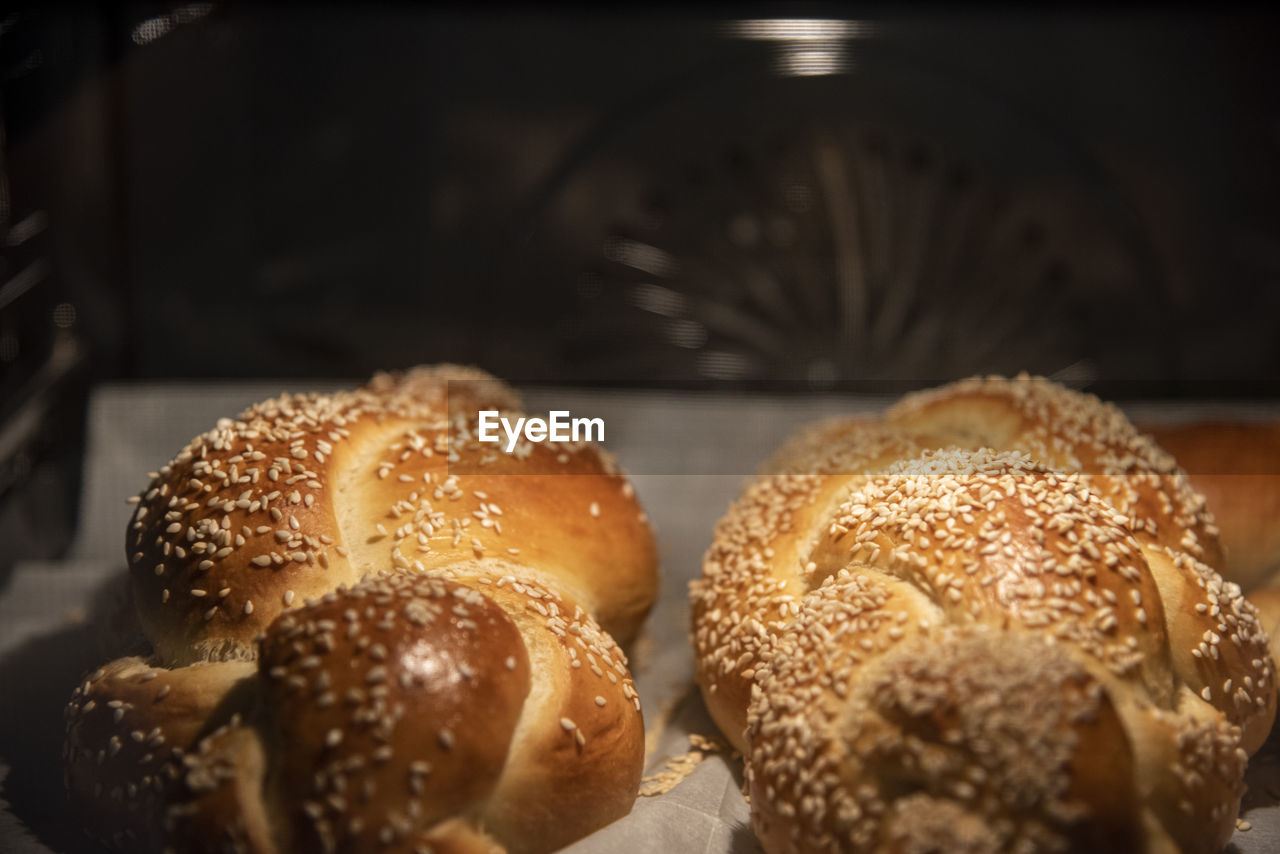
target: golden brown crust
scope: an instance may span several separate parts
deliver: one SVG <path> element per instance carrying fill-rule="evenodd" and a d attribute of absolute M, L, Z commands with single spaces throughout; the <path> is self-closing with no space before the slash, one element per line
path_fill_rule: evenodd
<path fill-rule="evenodd" d="M 999 377 L 974 378 L 937 389 L 908 395 L 886 413 L 886 421 L 901 428 L 931 433 L 950 446 L 972 449 L 985 448 L 1023 453 L 1051 468 L 1081 473 L 1096 479 L 1092 486 L 1130 520 L 1130 527 L 1145 540 L 1184 551 L 1217 567 L 1222 563 L 1218 532 L 1200 494 L 1195 491 L 1173 457 L 1134 427 L 1118 407 L 1037 377 L 1021 375 L 1011 380 Z"/>
<path fill-rule="evenodd" d="M 215 728 L 233 712 L 220 705 L 238 683 L 252 678 L 254 666 L 244 662 L 208 663 L 175 670 L 151 666 L 141 658 L 120 658 L 89 675 L 76 689 L 66 710 L 67 736 L 64 748 L 69 792 L 90 835 L 107 845 L 124 850 L 153 850 L 159 847 L 155 817 L 181 776 L 182 760 L 204 731 Z"/>
<path fill-rule="evenodd" d="M 169 794 L 156 831 L 168 854 L 278 854 L 267 803 L 263 797 L 263 781 L 267 774 L 266 746 L 256 730 L 236 716 L 200 740 L 182 759 L 179 778 Z"/>
<path fill-rule="evenodd" d="M 746 709 L 760 652 L 772 625 L 785 623 L 797 612 L 798 602 L 809 587 L 802 579 L 818 567 L 809 568 L 810 552 L 823 546 L 817 532 L 858 476 L 835 476 L 845 472 L 872 471 L 899 458 L 919 453 L 927 445 L 918 437 L 861 419 L 825 422 L 787 442 L 718 525 L 712 546 L 705 557 L 703 578 L 691 585 L 696 672 L 709 712 L 737 750 L 745 750 Z"/>
<path fill-rule="evenodd" d="M 447 366 L 376 378 L 358 392 L 280 397 L 253 407 L 196 439 L 152 478 L 129 528 L 130 567 L 140 621 L 156 652 L 152 663 L 123 659 L 80 688 L 68 712 L 69 785 L 95 834 L 122 850 L 221 850 L 276 854 L 296 850 L 483 850 L 544 851 L 567 843 L 628 812 L 640 783 L 644 728 L 625 657 L 597 620 L 626 639 L 635 635 L 656 594 L 656 552 L 649 527 L 629 485 L 606 454 L 586 443 L 524 444 L 509 456 L 475 439 L 477 408 L 513 413 L 515 395 L 485 373 Z M 143 761 L 115 745 L 135 732 L 164 736 L 177 751 Z M 163 709 L 146 691 L 140 679 L 167 687 Z M 140 793 L 131 810 L 111 809 L 117 780 L 123 800 Z"/>
<path fill-rule="evenodd" d="M 1269 639 L 1280 637 L 1280 587 L 1273 586 L 1253 591 L 1247 594 L 1247 598 L 1258 612 L 1258 618 Z M 1273 655 L 1275 647 L 1272 645 Z"/>
<path fill-rule="evenodd" d="M 368 463 L 368 473 L 346 487 L 350 500 L 342 525 L 367 536 L 346 538 L 348 558 L 362 573 L 394 568 L 421 571 L 482 558 L 496 558 L 522 567 L 522 577 L 553 584 L 581 603 L 620 644 L 633 639 L 655 596 L 656 553 L 649 527 L 625 477 L 613 470 L 611 461 L 591 445 L 526 444 L 510 456 L 455 433 L 447 453 L 404 453 L 411 438 L 403 431 Z M 444 447 L 443 431 L 413 431 L 431 446 Z"/>
<path fill-rule="evenodd" d="M 880 423 L 859 419 L 818 425 L 790 442 L 722 520 L 691 595 L 699 680 L 713 716 L 746 755 L 754 821 L 769 851 L 865 850 L 927 851 L 951 826 L 957 850 L 1066 849 L 1218 851 L 1229 837 L 1240 798 L 1244 761 L 1263 741 L 1275 715 L 1274 669 L 1255 610 L 1205 563 L 1218 552 L 1212 520 L 1169 456 L 1141 437 L 1116 409 L 1037 380 L 987 378 L 908 398 Z M 992 717 L 1002 722 L 996 734 L 982 730 Z M 1044 708 L 1054 714 L 996 710 Z"/>
<path fill-rule="evenodd" d="M 1225 553 L 1221 570 L 1224 576 L 1249 591 L 1275 581 L 1280 569 L 1280 455 L 1280 424 L 1273 422 L 1199 422 L 1177 425 L 1144 425 L 1143 429 L 1162 447 L 1173 455 L 1187 472 L 1191 483 L 1203 495 L 1219 529 Z"/>
<path fill-rule="evenodd" d="M 508 611 L 522 635 L 539 676 L 516 731 L 515 744 L 479 823 L 513 853 L 557 849 L 626 814 L 639 787 L 643 768 L 644 731 L 639 699 L 621 651 L 580 606 L 535 584 L 504 574 L 490 584 L 477 583 L 477 588 Z"/>
<path fill-rule="evenodd" d="M 473 371 L 422 369 L 397 381 L 382 378 L 357 391 L 323 395 L 286 396 L 259 404 L 196 439 L 158 473 L 141 497 L 129 530 L 128 551 L 136 601 L 145 631 L 164 661 L 176 663 L 252 656 L 252 639 L 292 603 L 315 597 L 376 571 L 426 568 L 485 554 L 519 555 L 520 562 L 575 594 L 624 644 L 634 636 L 656 593 L 656 557 L 650 530 L 626 480 L 597 448 L 586 443 L 524 444 L 507 456 L 474 439 L 475 410 L 448 411 L 446 384 L 452 383 L 462 401 L 495 408 L 507 400 L 491 377 L 482 383 Z"/>
<path fill-rule="evenodd" d="M 951 845 L 934 846 L 951 838 L 963 850 L 990 852 L 1017 850 L 1081 850 L 1132 851 L 1141 837 L 1141 805 L 1132 781 L 1134 761 L 1124 729 L 1102 686 L 1066 652 L 1033 634 L 1010 636 L 988 628 L 948 626 L 893 645 L 845 688 L 843 696 L 825 690 L 811 672 L 848 676 L 847 665 L 821 655 L 826 648 L 838 659 L 848 656 L 848 647 L 823 643 L 803 644 L 776 659 L 752 708 L 752 757 L 749 774 L 755 825 L 769 851 L 828 850 L 838 840 L 854 850 L 922 851 L 953 850 Z M 821 723 L 806 715 L 807 731 L 786 709 L 813 702 L 823 709 Z M 873 581 L 852 582 L 862 597 L 871 594 Z M 935 823 L 945 816 L 955 829 Z"/>
<path fill-rule="evenodd" d="M 530 666 L 521 638 L 506 613 L 477 591 L 445 581 L 402 574 L 367 580 L 347 593 L 333 594 L 299 612 L 282 616 L 264 640 L 260 660 L 265 732 L 278 749 L 273 775 L 287 827 L 290 850 L 372 849 L 376 843 L 409 836 L 488 798 L 505 762 L 516 723 L 529 690 Z"/>

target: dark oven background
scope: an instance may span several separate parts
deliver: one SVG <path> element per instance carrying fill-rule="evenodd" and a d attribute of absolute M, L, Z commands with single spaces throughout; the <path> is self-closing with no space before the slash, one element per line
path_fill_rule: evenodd
<path fill-rule="evenodd" d="M 1274 397 L 1280 306 L 1280 89 L 1273 66 L 1276 18 L 1222 9 L 1021 12 L 1000 5 L 961 13 L 938 7 L 667 7 L 655 12 L 442 10 L 426 5 L 102 4 L 28 4 L 0 20 L 5 185 L 0 203 L 1 528 L 13 556 L 56 553 L 72 523 L 84 401 L 93 383 L 114 379 L 359 378 L 374 370 L 440 360 L 475 363 L 518 382 L 778 391 L 897 390 L 982 371 L 1047 373 L 1114 397 Z"/>

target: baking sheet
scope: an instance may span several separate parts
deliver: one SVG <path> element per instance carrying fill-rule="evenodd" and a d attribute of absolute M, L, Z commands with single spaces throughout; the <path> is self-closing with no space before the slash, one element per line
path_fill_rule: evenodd
<path fill-rule="evenodd" d="M 67 560 L 19 564 L 0 597 L 0 852 L 69 854 L 97 849 L 78 833 L 66 805 L 61 776 L 62 709 L 77 678 L 105 661 L 102 623 L 123 588 L 123 535 L 131 509 L 124 500 L 146 483 L 146 474 L 217 420 L 297 383 L 238 383 L 106 385 L 91 400 L 81 523 Z M 664 583 L 645 638 L 632 653 L 636 680 L 650 728 L 660 729 L 648 761 L 649 773 L 660 771 L 669 758 L 689 750 L 688 734 L 717 735 L 696 691 L 689 691 L 693 664 L 687 638 L 686 583 L 697 574 L 714 525 L 753 470 L 796 426 L 824 416 L 877 411 L 888 402 L 879 398 L 714 395 L 705 393 L 597 392 L 543 388 L 524 393 L 531 413 L 554 408 L 605 419 L 606 445 L 627 468 L 659 538 Z M 614 852 L 759 852 L 749 827 L 747 806 L 741 794 L 741 759 L 712 753 L 670 792 L 638 800 L 631 815 L 568 848 L 575 854 Z M 1252 761 L 1243 815 L 1252 829 L 1235 834 L 1230 850 L 1242 853 L 1280 851 L 1280 738 L 1274 737 Z M 1172 407 L 1147 404 L 1133 414 L 1149 420 L 1257 414 L 1261 408 L 1236 406 L 1228 413 L 1191 405 Z M 312 383 L 314 390 L 339 387 Z"/>

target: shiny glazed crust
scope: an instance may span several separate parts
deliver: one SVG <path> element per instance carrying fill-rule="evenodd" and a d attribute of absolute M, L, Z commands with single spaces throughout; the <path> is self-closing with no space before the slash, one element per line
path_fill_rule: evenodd
<path fill-rule="evenodd" d="M 547 851 L 565 845 L 631 810 L 643 764 L 643 723 L 625 657 L 614 640 L 634 637 L 656 594 L 656 557 L 651 531 L 626 479 L 602 452 L 584 443 L 523 445 L 510 457 L 474 439 L 477 408 L 516 410 L 514 394 L 486 373 L 444 365 L 376 379 L 360 390 L 330 395 L 287 395 L 255 406 L 196 439 L 157 474 L 140 498 L 127 538 L 137 614 L 155 655 L 114 661 L 78 685 L 68 709 L 67 764 L 70 794 L 90 833 L 118 851 Z"/>

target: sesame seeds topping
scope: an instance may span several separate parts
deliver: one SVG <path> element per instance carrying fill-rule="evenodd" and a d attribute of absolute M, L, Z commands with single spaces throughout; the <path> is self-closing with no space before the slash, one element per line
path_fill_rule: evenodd
<path fill-rule="evenodd" d="M 638 702 L 621 652 L 581 608 L 559 595 L 541 548 L 528 544 L 529 507 L 511 505 L 501 480 L 479 487 L 472 475 L 450 474 L 448 463 L 467 459 L 465 431 L 447 423 L 441 382 L 434 379 L 430 398 L 421 386 L 381 380 L 354 394 L 282 396 L 217 424 L 158 472 L 136 506 L 127 554 L 153 623 L 174 640 L 157 651 L 156 662 L 176 665 L 203 658 L 260 658 L 260 674 L 236 692 L 264 694 L 249 723 L 236 722 L 210 736 L 213 741 L 269 718 L 307 751 L 284 750 L 270 761 L 279 765 L 287 812 L 314 830 L 322 846 L 368 848 L 376 840 L 409 844 L 440 818 L 430 812 L 457 788 L 494 785 L 506 760 L 501 721 L 513 732 L 528 688 L 531 659 L 521 641 L 522 632 L 580 666 L 570 676 L 596 704 L 573 705 L 571 736 L 580 756 L 596 758 L 611 740 L 594 741 L 604 724 L 639 727 Z M 205 741 L 189 745 L 177 772 L 183 786 L 206 793 L 228 784 L 226 753 Z M 496 586 L 498 564 L 514 576 L 495 601 L 440 577 L 442 565 L 493 576 L 471 580 L 486 591 Z M 118 705 L 120 740 L 102 748 L 126 757 L 133 746 L 147 747 L 152 732 Z M 622 483 L 605 462 L 580 448 L 556 450 L 569 474 L 596 473 Z M 336 499 L 346 483 L 337 465 L 361 468 L 357 491 L 380 496 L 349 514 Z M 146 701 L 182 710 L 189 697 L 160 677 L 181 671 L 159 668 Z M 610 514 L 586 536 L 609 536 L 614 520 L 633 525 L 631 514 Z M 319 758 L 303 771 L 289 764 L 305 751 Z M 493 623 L 503 620 L 510 637 L 495 644 Z M 617 496 L 599 489 L 606 511 L 619 506 Z M 550 590 L 526 580 L 545 573 Z M 601 518 L 600 503 L 590 502 L 589 514 Z"/>
<path fill-rule="evenodd" d="M 949 627 L 936 636 L 891 649 L 845 700 L 829 703 L 819 681 L 831 655 L 843 656 L 838 646 L 807 643 L 776 659 L 763 675 L 767 690 L 755 694 L 750 719 L 752 797 L 787 791 L 797 829 L 809 846 L 819 846 L 832 832 L 831 818 L 856 838 L 875 834 L 887 815 L 888 798 L 875 772 L 862 775 L 860 786 L 840 786 L 833 770 L 857 761 L 839 734 L 840 721 L 853 728 L 850 739 L 869 739 L 877 745 L 873 762 L 890 776 L 912 767 L 928 791 L 943 791 L 970 802 L 977 785 L 990 792 L 1007 792 L 1034 809 L 1051 835 L 1062 832 L 1063 817 L 1079 815 L 1067 809 L 1068 768 L 1076 745 L 1073 726 L 1096 716 L 1101 695 L 1065 651 L 1029 636 L 1007 646 L 999 632 L 976 627 L 966 630 Z M 999 800 L 971 805 L 993 825 Z M 940 737 L 929 734 L 929 719 L 948 721 Z M 810 708 L 814 714 L 803 716 L 784 713 L 787 708 Z M 853 707 L 847 718 L 841 711 L 842 703 Z"/>
<path fill-rule="evenodd" d="M 939 821 L 937 839 L 954 840 L 961 819 L 992 833 L 991 849 L 1049 850 L 1066 843 L 1067 814 L 1088 815 L 1085 805 L 1064 800 L 1079 746 L 1071 727 L 1094 717 L 1108 693 L 1126 698 L 1114 711 L 1126 731 L 1166 733 L 1199 757 L 1179 779 L 1189 811 L 1205 822 L 1223 820 L 1229 809 L 1204 792 L 1203 780 L 1240 781 L 1242 739 L 1274 703 L 1274 677 L 1247 604 L 1202 562 L 1216 552 L 1215 530 L 1171 458 L 1139 435 L 1116 409 L 1039 380 L 976 380 L 906 399 L 882 421 L 817 424 L 788 444 L 723 518 L 692 593 L 699 682 L 731 739 L 736 720 L 747 726 L 748 775 L 755 819 L 767 822 L 769 835 L 802 850 L 883 845 L 929 850 L 925 818 L 958 803 L 955 821 Z M 953 713 L 940 714 L 922 731 L 911 716 L 955 699 L 956 670 L 971 670 L 972 705 L 1003 718 L 1001 734 L 937 730 Z M 1033 793 L 1037 818 L 1017 829 L 999 829 L 984 805 Z M 961 641 L 974 654 L 939 671 L 917 666 L 920 658 L 948 654 L 953 632 L 991 626 L 991 642 Z M 996 714 L 1021 707 L 1015 686 L 1054 681 L 1057 671 L 1078 701 L 1064 704 L 1056 688 L 1037 699 L 1046 714 Z M 1022 658 L 1015 679 L 1006 666 L 1031 646 L 1052 650 Z M 1133 788 L 1134 772 L 1119 773 L 1115 788 Z M 992 764 L 973 753 L 1010 750 Z M 1168 826 L 1161 802 L 1148 804 Z M 885 694 L 867 694 L 873 678 Z M 1058 729 L 1031 731 L 1051 720 Z"/>

